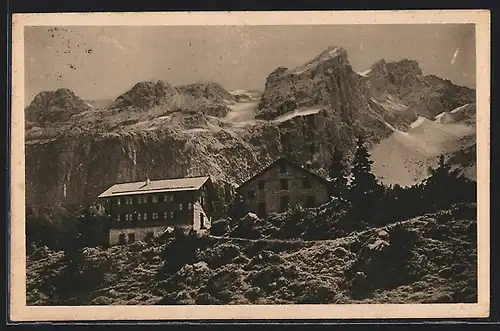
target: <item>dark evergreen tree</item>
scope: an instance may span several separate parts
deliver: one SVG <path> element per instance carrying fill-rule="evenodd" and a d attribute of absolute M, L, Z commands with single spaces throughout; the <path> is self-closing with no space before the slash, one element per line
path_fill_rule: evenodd
<path fill-rule="evenodd" d="M 444 154 L 439 157 L 438 166 L 435 168 L 429 168 L 429 177 L 424 181 L 423 192 L 425 195 L 425 203 L 427 208 L 436 209 L 449 206 L 454 203 L 461 202 L 472 202 L 476 201 L 476 184 L 470 180 L 464 177 L 459 173 L 459 169 L 452 169 L 451 165 L 446 162 Z"/>
<path fill-rule="evenodd" d="M 357 141 L 357 148 L 354 157 L 351 174 L 353 178 L 350 186 L 349 195 L 349 199 L 352 207 L 350 213 L 351 222 L 354 222 L 353 226 L 356 227 L 363 225 L 378 223 L 382 223 L 382 215 L 379 215 L 381 205 L 380 201 L 384 193 L 384 188 L 377 181 L 376 177 L 372 174 L 371 169 L 372 163 L 371 156 L 365 144 L 364 140 L 360 137 Z"/>
<path fill-rule="evenodd" d="M 376 177 L 372 174 L 371 169 L 373 162 L 370 154 L 365 144 L 364 140 L 360 137 L 357 141 L 357 147 L 354 158 L 352 172 L 353 180 L 351 186 L 351 200 L 355 203 L 363 203 L 367 197 L 368 197 L 380 194 L 381 187 L 377 181 Z"/>
<path fill-rule="evenodd" d="M 331 159 L 328 175 L 330 181 L 329 194 L 331 196 L 345 199 L 348 187 L 348 169 L 346 164 L 344 158 L 343 152 L 336 146 L 335 147 Z"/>

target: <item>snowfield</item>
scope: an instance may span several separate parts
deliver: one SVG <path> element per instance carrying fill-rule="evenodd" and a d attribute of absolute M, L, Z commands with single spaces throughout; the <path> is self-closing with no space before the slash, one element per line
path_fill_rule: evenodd
<path fill-rule="evenodd" d="M 462 139 L 468 137 L 475 135 L 475 127 L 459 123 L 442 123 L 439 119 L 435 121 L 430 120 L 424 117 L 420 117 L 410 125 L 410 129 L 406 132 L 395 130 L 391 136 L 383 140 L 372 149 L 373 169 L 374 173 L 386 184 L 398 184 L 404 186 L 409 186 L 424 179 L 427 174 L 427 167 L 435 165 L 439 155 L 458 151 L 462 148 L 468 147 L 469 141 Z M 395 164 L 401 165 L 398 167 L 394 167 Z"/>

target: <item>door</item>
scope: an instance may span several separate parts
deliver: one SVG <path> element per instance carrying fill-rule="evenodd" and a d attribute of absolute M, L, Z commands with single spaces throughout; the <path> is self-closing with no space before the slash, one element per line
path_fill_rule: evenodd
<path fill-rule="evenodd" d="M 128 243 L 132 243 L 135 242 L 135 233 L 129 233 L 128 236 Z"/>
<path fill-rule="evenodd" d="M 315 197 L 313 196 L 307 196 L 306 201 L 306 207 L 309 208 L 314 208 L 316 204 L 315 201 Z"/>
<path fill-rule="evenodd" d="M 205 229 L 205 225 L 204 222 L 205 224 L 204 216 L 205 216 L 201 211 L 200 214 L 200 229 Z"/>
<path fill-rule="evenodd" d="M 289 197 L 287 196 L 282 196 L 280 199 L 280 212 L 286 212 L 289 206 Z"/>
<path fill-rule="evenodd" d="M 119 235 L 119 244 L 125 244 L 126 242 L 125 237 L 125 233 L 124 235 L 123 233 Z"/>
<path fill-rule="evenodd" d="M 266 207 L 265 202 L 260 202 L 258 205 L 258 212 L 259 216 L 264 217 L 266 216 Z"/>

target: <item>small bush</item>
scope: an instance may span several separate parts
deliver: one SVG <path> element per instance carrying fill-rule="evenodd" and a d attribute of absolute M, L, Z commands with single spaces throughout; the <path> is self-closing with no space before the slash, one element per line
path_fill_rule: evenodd
<path fill-rule="evenodd" d="M 213 222 L 212 222 L 210 230 L 210 234 L 214 235 L 215 236 L 223 236 L 227 234 L 230 230 L 230 220 L 226 219 L 220 219 Z"/>

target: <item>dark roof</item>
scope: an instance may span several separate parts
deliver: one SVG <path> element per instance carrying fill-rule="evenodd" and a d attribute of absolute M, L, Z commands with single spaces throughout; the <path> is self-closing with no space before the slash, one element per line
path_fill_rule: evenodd
<path fill-rule="evenodd" d="M 172 192 L 198 190 L 209 180 L 209 176 L 203 176 L 199 177 L 191 177 L 150 181 L 146 186 L 146 181 L 124 183 L 120 184 L 115 184 L 98 196 L 100 198 L 115 196 L 121 196 L 152 193 Z"/>
<path fill-rule="evenodd" d="M 305 173 L 309 174 L 318 179 L 326 184 L 329 184 L 329 181 L 323 177 L 307 169 L 306 169 L 284 157 L 282 157 L 277 159 L 260 171 L 240 185 L 237 189 L 238 190 L 244 186 L 246 186 L 246 184 L 251 182 L 265 172 L 274 167 L 277 163 L 281 162 L 285 162 L 285 163 L 302 172 Z"/>

